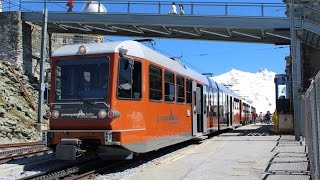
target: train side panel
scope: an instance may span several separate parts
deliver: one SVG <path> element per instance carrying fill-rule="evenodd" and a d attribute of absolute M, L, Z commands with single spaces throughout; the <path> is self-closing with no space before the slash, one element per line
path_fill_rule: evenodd
<path fill-rule="evenodd" d="M 121 44 L 113 42 L 102 45 L 88 45 L 87 49 L 82 45 L 72 45 L 62 49 L 52 61 L 52 72 L 50 101 L 52 102 L 50 106 L 50 129 L 45 137 L 49 144 L 56 145 L 62 158 L 66 154 L 71 153 L 81 148 L 98 149 L 98 153 L 105 157 L 112 157 L 118 155 L 125 158 L 132 157 L 132 152 L 143 153 L 158 149 L 219 130 L 236 126 L 249 120 L 248 106 L 227 89 L 211 81 L 207 81 L 203 76 L 188 69 L 175 61 L 144 47 L 140 47 L 137 43 L 126 42 Z M 128 51 L 133 54 L 134 55 L 125 55 Z M 104 48 L 109 50 L 104 54 Z M 69 149 L 66 153 L 63 149 Z M 72 155 L 72 159 L 77 156 Z"/>

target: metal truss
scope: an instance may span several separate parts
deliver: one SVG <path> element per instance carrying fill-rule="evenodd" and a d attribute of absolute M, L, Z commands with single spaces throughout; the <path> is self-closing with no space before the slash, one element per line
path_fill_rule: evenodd
<path fill-rule="evenodd" d="M 286 45 L 290 44 L 290 23 L 288 18 L 246 17 L 209 16 L 180 16 L 164 15 L 110 14 L 63 13 L 48 13 L 48 32 L 53 33 L 78 33 L 87 34 L 110 35 L 148 37 L 160 37 L 167 38 L 190 39 L 226 41 L 243 42 L 247 42 L 266 43 L 280 45 Z M 22 20 L 37 25 L 41 25 L 42 17 L 42 12 L 22 12 Z"/>

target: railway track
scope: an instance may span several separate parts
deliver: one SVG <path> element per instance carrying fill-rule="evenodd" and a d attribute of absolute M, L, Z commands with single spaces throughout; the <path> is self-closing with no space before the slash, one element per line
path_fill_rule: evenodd
<path fill-rule="evenodd" d="M 40 180 L 47 179 L 45 180 L 66 179 L 70 180 L 91 179 L 95 179 L 93 178 L 97 176 L 97 174 L 103 174 L 103 173 L 108 171 L 113 168 L 117 168 L 121 167 L 125 164 L 127 165 L 128 163 L 136 161 L 137 160 L 133 160 L 111 161 L 105 161 L 97 159 L 93 159 L 91 160 L 90 160 L 79 162 L 75 165 L 70 165 L 60 168 L 46 172 L 39 173 L 37 174 L 19 179 L 20 180 Z"/>
<path fill-rule="evenodd" d="M 18 147 L 33 146 L 38 145 L 42 145 L 40 141 L 36 142 L 21 143 L 7 144 L 0 144 L 0 149 L 14 148 Z"/>
<path fill-rule="evenodd" d="M 92 179 L 98 175 L 102 175 L 117 172 L 125 171 L 126 169 L 130 169 L 147 163 L 152 161 L 160 157 L 165 156 L 173 152 L 183 149 L 182 152 L 178 153 L 179 154 L 183 152 L 188 151 L 191 149 L 198 147 L 198 144 L 200 144 L 206 141 L 207 139 L 202 141 L 196 140 L 192 140 L 185 142 L 184 142 L 171 146 L 161 149 L 155 152 L 151 152 L 143 154 L 140 155 L 131 160 L 114 161 L 111 163 L 107 165 L 103 165 L 101 168 L 97 168 L 97 166 L 95 170 L 93 170 L 81 173 L 76 175 L 72 175 L 71 177 L 67 177 L 68 180 L 69 180 Z M 219 132 L 213 133 L 209 136 L 212 137 L 221 134 L 221 133 L 229 131 L 228 129 Z M 169 158 L 164 158 L 167 159 L 171 159 Z M 103 162 L 106 163 L 106 161 Z"/>
<path fill-rule="evenodd" d="M 42 179 L 51 180 L 63 178 L 70 179 L 81 179 L 90 178 L 94 177 L 97 172 L 97 169 L 112 167 L 115 165 L 113 164 L 119 164 L 119 162 L 112 161 L 106 162 L 95 157 L 91 159 L 85 159 L 74 162 L 71 163 L 62 167 L 50 170 L 50 171 L 38 173 L 33 175 L 21 178 L 20 180 L 25 180 L 29 179 L 36 180 L 44 180 Z M 108 164 L 107 166 L 105 165 Z"/>
<path fill-rule="evenodd" d="M 11 160 L 34 156 L 39 155 L 52 153 L 52 150 L 47 147 L 43 145 L 39 142 L 34 142 L 30 143 L 22 143 L 10 144 L 6 144 L 0 145 L 0 149 L 2 150 L 0 153 L 0 164 L 7 162 Z"/>
<path fill-rule="evenodd" d="M 173 152 L 182 150 L 182 153 L 188 149 L 198 146 L 199 142 L 191 140 L 191 141 L 186 142 L 176 145 L 158 150 L 157 152 L 152 152 L 140 155 L 136 157 L 132 160 L 118 161 L 102 161 L 95 157 L 89 157 L 77 159 L 76 161 L 72 162 L 55 160 L 49 163 L 50 165 L 48 169 L 44 170 L 40 167 L 45 165 L 32 166 L 29 172 L 25 170 L 18 174 L 26 174 L 25 176 L 21 176 L 16 178 L 16 179 L 20 178 L 21 180 L 30 179 L 36 180 L 45 179 L 75 179 L 73 180 L 82 179 L 94 179 L 98 176 L 106 176 L 114 174 L 114 173 L 126 171 L 126 170 L 141 166 L 146 166 L 143 164 L 148 164 L 159 163 L 158 160 L 153 160 L 161 157 L 168 158 L 167 155 Z M 55 164 L 60 164 L 60 166 L 55 166 Z M 213 133 L 217 135 L 221 133 Z"/>
<path fill-rule="evenodd" d="M 46 171 L 43 171 L 39 173 L 24 177 L 20 178 L 21 180 L 30 179 L 36 180 L 40 179 L 44 179 L 48 180 L 52 179 L 75 179 L 73 180 L 82 179 L 94 179 L 98 175 L 113 173 L 115 171 L 122 171 L 128 168 L 138 166 L 152 160 L 154 155 L 151 153 L 147 153 L 147 154 L 139 156 L 132 160 L 118 161 L 103 161 L 96 158 L 80 160 L 76 162 L 69 163 L 69 162 L 54 160 L 45 164 L 51 164 L 51 168 L 56 163 L 64 164 L 57 168 Z M 162 150 L 154 156 L 161 156 L 169 152 L 167 152 Z M 34 166 L 34 164 L 32 169 L 36 169 L 42 165 Z M 17 174 L 21 174 L 26 173 L 23 171 Z M 14 178 L 17 179 L 19 178 Z"/>

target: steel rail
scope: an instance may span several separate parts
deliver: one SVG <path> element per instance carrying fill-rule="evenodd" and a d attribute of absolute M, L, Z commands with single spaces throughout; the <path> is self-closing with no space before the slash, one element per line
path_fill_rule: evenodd
<path fill-rule="evenodd" d="M 45 149 L 49 149 L 43 145 L 37 145 L 33 146 L 29 147 L 29 146 L 21 148 L 17 148 L 3 151 L 0 152 L 0 158 L 2 157 L 6 157 L 17 154 L 22 154 L 28 152 L 32 152 L 41 150 Z"/>
<path fill-rule="evenodd" d="M 7 162 L 14 159 L 20 159 L 26 157 L 36 156 L 37 155 L 48 154 L 52 153 L 52 150 L 48 149 L 43 149 L 45 150 L 39 150 L 34 152 L 30 152 L 19 154 L 8 156 L 0 158 L 0 164 L 3 163 Z"/>
<path fill-rule="evenodd" d="M 30 146 L 34 146 L 43 144 L 40 142 L 42 141 L 37 141 L 39 142 L 33 142 L 21 143 L 5 144 L 0 144 L 0 149 L 9 148 L 19 147 Z"/>
<path fill-rule="evenodd" d="M 81 173 L 82 169 L 91 168 L 88 170 L 84 172 L 88 174 L 97 163 L 97 158 L 92 158 L 94 159 L 89 159 L 76 162 L 72 162 L 72 163 L 65 166 L 50 170 L 46 172 L 40 172 L 40 173 L 29 176 L 22 178 L 18 179 L 21 180 L 25 180 L 30 179 L 34 180 L 51 179 L 58 179 L 66 177 L 71 177 L 69 178 L 77 177 L 76 173 Z"/>

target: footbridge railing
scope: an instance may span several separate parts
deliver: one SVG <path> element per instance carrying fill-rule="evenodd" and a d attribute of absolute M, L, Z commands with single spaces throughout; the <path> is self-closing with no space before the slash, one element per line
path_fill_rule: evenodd
<path fill-rule="evenodd" d="M 306 22 L 310 22 L 315 24 L 319 26 L 320 28 L 320 9 L 319 9 L 309 6 L 304 5 L 303 7 L 302 5 L 301 12 L 301 18 Z"/>
<path fill-rule="evenodd" d="M 223 16 L 250 16 L 273 17 L 285 17 L 286 5 L 282 3 L 256 3 L 234 2 L 201 2 L 179 1 L 175 1 L 178 16 L 180 14 L 179 5 L 183 5 L 184 11 L 184 15 Z M 150 14 L 167 15 L 171 9 L 172 1 L 133 1 L 111 0 L 85 1 L 87 0 L 75 0 L 74 3 L 73 12 L 79 13 L 83 12 L 83 8 L 89 3 L 94 4 L 98 7 L 102 6 L 106 8 L 106 12 L 104 12 L 99 7 L 95 13 L 127 14 Z M 66 5 L 67 0 L 1 0 L 3 5 L 3 11 L 42 11 L 45 3 L 49 12 L 66 12 L 68 8 Z"/>

